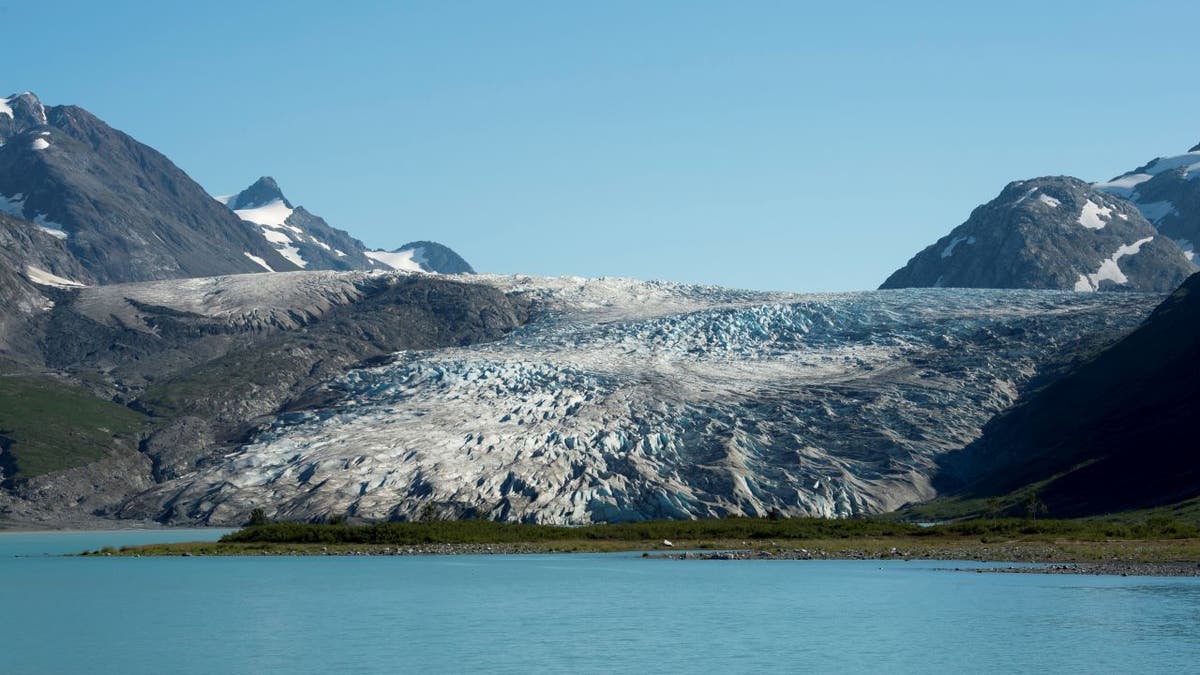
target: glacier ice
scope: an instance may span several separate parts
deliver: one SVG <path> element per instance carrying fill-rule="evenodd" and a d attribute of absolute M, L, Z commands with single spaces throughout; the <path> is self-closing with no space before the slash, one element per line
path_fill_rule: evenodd
<path fill-rule="evenodd" d="M 339 513 L 370 519 L 415 519 L 431 504 L 441 515 L 552 523 L 578 523 L 770 513 L 839 517 L 880 512 L 935 496 L 929 480 L 939 455 L 970 443 L 990 417 L 1012 404 L 1031 379 L 1086 347 L 1117 339 L 1138 324 L 1161 299 L 1156 295 L 945 289 L 921 289 L 834 294 L 765 293 L 632 280 L 479 276 L 471 280 L 530 297 L 536 308 L 534 320 L 497 343 L 399 354 L 387 365 L 354 370 L 329 385 L 338 402 L 318 409 L 284 413 L 271 427 L 218 463 L 163 485 L 144 497 L 166 520 L 237 524 L 255 507 L 281 519 L 318 519 Z"/>

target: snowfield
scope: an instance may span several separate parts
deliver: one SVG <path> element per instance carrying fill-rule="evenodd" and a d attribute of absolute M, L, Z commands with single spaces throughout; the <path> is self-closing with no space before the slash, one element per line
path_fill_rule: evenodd
<path fill-rule="evenodd" d="M 532 322 L 498 342 L 443 350 L 399 353 L 388 365 L 354 370 L 328 386 L 341 399 L 329 407 L 285 414 L 257 438 L 217 463 L 142 495 L 168 520 L 237 525 L 257 506 L 271 517 L 317 519 L 342 513 L 369 519 L 414 519 L 430 504 L 443 515 L 554 523 L 768 514 L 774 508 L 791 515 L 847 516 L 885 511 L 935 495 L 929 481 L 938 455 L 968 444 L 991 416 L 1009 406 L 1033 376 L 1085 344 L 1114 340 L 1135 327 L 1161 299 L 1158 295 L 932 289 L 812 295 L 755 292 L 631 280 L 478 276 L 463 282 L 489 284 L 536 300 Z M 241 288 L 243 294 L 310 296 L 315 286 L 343 284 L 332 296 L 352 297 L 341 276 L 271 275 L 271 279 L 308 284 L 305 290 Z M 202 312 L 218 311 L 194 299 L 173 301 Z M 210 296 L 228 304 L 238 294 L 207 289 Z M 96 313 L 117 309 L 98 302 Z"/>

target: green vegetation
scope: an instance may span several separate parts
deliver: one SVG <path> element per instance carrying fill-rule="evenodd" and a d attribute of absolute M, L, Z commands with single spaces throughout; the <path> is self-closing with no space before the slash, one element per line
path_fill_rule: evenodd
<path fill-rule="evenodd" d="M 791 519 L 775 520 L 744 518 L 727 518 L 710 520 L 666 521 L 594 525 L 579 527 L 509 523 L 484 520 L 393 522 L 370 525 L 279 523 L 248 527 L 223 537 L 221 542 L 386 544 L 393 545 L 517 543 L 581 540 L 602 541 L 647 541 L 667 539 L 693 540 L 708 539 L 795 539 L 919 535 L 924 528 L 906 524 L 870 519 L 841 520 L 819 519 Z"/>
<path fill-rule="evenodd" d="M 982 519 L 925 527 L 881 519 L 849 519 L 841 520 L 805 518 L 775 520 L 744 518 L 679 521 L 654 521 L 574 527 L 505 523 L 482 520 L 382 523 L 370 525 L 275 523 L 247 527 L 221 538 L 222 543 L 419 545 L 438 544 L 481 544 L 588 541 L 635 542 L 670 540 L 705 541 L 817 540 L 898 538 L 919 539 L 950 538 L 1100 541 L 1119 539 L 1154 540 L 1200 538 L 1200 529 L 1193 523 L 1158 517 L 1135 523 L 1088 520 Z"/>
<path fill-rule="evenodd" d="M 1004 495 L 989 497 L 964 497 L 958 496 L 940 497 L 932 501 L 907 507 L 899 511 L 881 516 L 893 520 L 915 522 L 940 522 L 961 520 L 990 519 L 1017 516 L 1040 518 L 1052 515 L 1040 498 L 1039 491 L 1047 481 L 1042 481 Z M 1200 497 L 1182 502 L 1145 509 L 1138 509 L 1057 522 L 1082 522 L 1135 525 L 1146 521 L 1165 518 L 1200 527 Z"/>
<path fill-rule="evenodd" d="M 214 408 L 230 400 L 239 400 L 252 397 L 259 388 L 273 386 L 278 383 L 279 373 L 286 372 L 295 360 L 285 350 L 235 351 L 164 381 L 150 386 L 138 401 L 157 416 L 170 417 L 187 414 L 211 415 Z"/>
<path fill-rule="evenodd" d="M 131 447 L 147 420 L 145 416 L 122 406 L 96 397 L 81 389 L 48 378 L 26 377 L 0 377 L 0 443 L 5 451 L 0 457 L 6 479 L 20 480 L 59 470 L 80 466 L 99 459 L 118 447 Z"/>
<path fill-rule="evenodd" d="M 974 520 L 924 527 L 881 518 L 840 520 L 727 518 L 722 520 L 666 521 L 572 527 L 503 523 L 480 520 L 385 523 L 370 525 L 282 523 L 253 524 L 217 541 L 128 547 L 115 551 L 95 551 L 92 555 L 146 556 L 297 555 L 343 555 L 415 553 L 508 553 L 645 551 L 649 550 L 748 549 L 772 552 L 806 550 L 821 558 L 923 558 L 945 560 L 963 559 L 1038 562 L 1163 562 L 1200 561 L 1200 532 L 1195 523 L 1157 516 L 1131 521 L 1000 519 Z"/>

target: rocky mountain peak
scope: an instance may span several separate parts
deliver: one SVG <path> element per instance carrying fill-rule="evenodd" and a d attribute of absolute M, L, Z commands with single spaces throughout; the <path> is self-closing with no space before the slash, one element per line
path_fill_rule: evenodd
<path fill-rule="evenodd" d="M 1073 177 L 1056 176 L 1009 183 L 996 199 L 975 209 L 967 221 L 915 256 L 884 283 L 883 288 L 927 287 L 1007 288 L 1054 289 L 1084 291 L 1109 290 L 1170 291 L 1195 270 L 1184 250 L 1169 238 L 1161 236 L 1134 205 Z"/>
<path fill-rule="evenodd" d="M 1198 144 L 1189 149 L 1189 152 L 1200 152 L 1200 144 Z"/>
<path fill-rule="evenodd" d="M 260 207 L 279 200 L 288 208 L 295 208 L 283 194 L 277 182 L 272 177 L 262 176 L 250 186 L 229 200 L 228 205 L 231 209 L 238 210 Z"/>
<path fill-rule="evenodd" d="M 8 138 L 32 129 L 47 125 L 46 109 L 36 95 L 30 92 L 25 92 L 18 94 L 13 94 L 5 98 L 0 98 L 0 143 L 6 142 Z"/>

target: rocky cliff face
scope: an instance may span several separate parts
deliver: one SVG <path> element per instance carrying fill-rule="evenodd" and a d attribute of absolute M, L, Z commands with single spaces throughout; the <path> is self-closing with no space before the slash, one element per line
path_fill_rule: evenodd
<path fill-rule="evenodd" d="M 46 232 L 36 224 L 0 214 L 0 360 L 31 364 L 40 363 L 38 340 L 58 297 L 63 289 L 78 287 L 90 280 L 90 276 L 69 253 L 61 240 Z"/>
<path fill-rule="evenodd" d="M 1158 300 L 1144 295 L 935 290 L 811 296 L 759 293 L 630 281 L 481 277 L 472 282 L 532 301 L 536 319 L 496 343 L 399 354 L 393 362 L 365 365 L 314 389 L 237 450 L 140 496 L 126 505 L 123 515 L 215 524 L 242 522 L 253 508 L 264 508 L 271 517 L 314 520 L 345 514 L 369 520 L 415 518 L 429 505 L 444 515 L 562 523 L 766 514 L 774 508 L 792 515 L 841 516 L 880 512 L 934 495 L 929 481 L 940 455 L 970 443 L 993 414 L 1007 408 L 1032 379 L 1081 350 L 1117 339 L 1143 318 Z"/>
<path fill-rule="evenodd" d="M 966 222 L 916 256 L 887 279 L 881 288 L 936 287 L 994 288 L 1035 288 L 1086 291 L 1127 290 L 1169 292 L 1196 269 L 1183 250 L 1169 237 L 1159 233 L 1133 205 L 1071 177 L 1050 177 L 1010 183 L 995 200 L 977 208 Z"/>
<path fill-rule="evenodd" d="M 982 437 L 962 451 L 948 455 L 938 480 L 941 490 L 971 497 L 994 497 L 1024 489 L 1035 491 L 1053 517 L 1074 517 L 1168 504 L 1200 496 L 1200 468 L 1194 423 L 1200 418 L 1200 275 L 1194 275 L 1161 305 L 1138 330 L 1053 383 L 1023 398 L 1019 405 L 985 425 Z"/>

